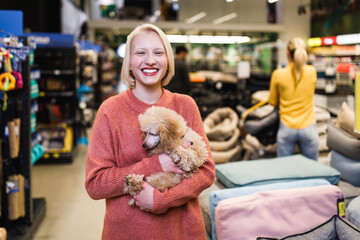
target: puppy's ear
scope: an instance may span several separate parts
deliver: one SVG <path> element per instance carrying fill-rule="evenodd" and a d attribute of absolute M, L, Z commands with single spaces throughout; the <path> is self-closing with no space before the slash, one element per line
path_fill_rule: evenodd
<path fill-rule="evenodd" d="M 159 125 L 159 130 L 162 147 L 166 149 L 170 149 L 181 144 L 181 137 L 182 137 L 179 130 L 181 126 L 175 121 L 166 121 Z"/>

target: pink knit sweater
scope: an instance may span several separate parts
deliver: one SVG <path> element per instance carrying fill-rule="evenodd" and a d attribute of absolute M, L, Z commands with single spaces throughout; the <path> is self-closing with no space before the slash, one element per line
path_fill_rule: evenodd
<path fill-rule="evenodd" d="M 154 210 L 150 213 L 145 212 L 136 207 L 132 207 L 127 204 L 131 197 L 124 194 L 124 176 L 129 173 L 145 174 L 145 176 L 162 171 L 157 155 L 148 157 L 147 152 L 142 147 L 142 138 L 138 119 L 138 115 L 146 110 L 151 105 L 138 100 L 130 89 L 105 101 L 99 109 L 93 125 L 86 161 L 86 175 L 85 188 L 92 199 L 106 199 L 106 210 L 102 238 L 111 240 L 124 239 L 206 239 L 205 228 L 198 199 L 198 195 L 205 189 L 211 186 L 215 177 L 215 168 L 208 145 L 208 150 L 210 154 L 208 161 L 201 169 L 190 178 L 183 180 L 180 184 L 161 193 L 155 188 L 154 193 Z M 193 99 L 188 96 L 172 93 L 163 89 L 163 94 L 159 101 L 154 105 L 167 107 L 176 111 L 184 117 L 190 127 L 203 136 L 204 140 L 208 143 L 203 127 L 199 111 Z"/>

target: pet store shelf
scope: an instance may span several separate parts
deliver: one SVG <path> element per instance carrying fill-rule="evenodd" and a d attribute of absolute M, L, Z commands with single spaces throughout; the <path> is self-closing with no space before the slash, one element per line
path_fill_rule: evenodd
<path fill-rule="evenodd" d="M 55 69 L 53 70 L 43 70 L 41 73 L 44 75 L 72 75 L 76 74 L 76 71 L 74 70 L 65 70 Z"/>
<path fill-rule="evenodd" d="M 47 150 L 45 141 L 43 139 L 41 143 L 44 148 L 44 155 L 36 161 L 36 164 L 47 163 L 71 163 L 73 159 L 72 155 L 77 143 L 76 140 L 76 130 L 77 122 L 76 117 L 78 109 L 77 86 L 77 68 L 78 70 L 77 62 L 78 56 L 75 47 L 71 46 L 72 47 L 45 47 L 37 48 L 35 52 L 35 61 L 38 65 L 41 71 L 41 78 L 39 82 L 39 96 L 38 100 L 39 104 L 39 115 L 38 119 L 39 131 L 42 124 L 47 124 L 51 129 L 51 125 L 56 124 L 52 127 L 57 128 L 56 123 L 61 123 L 67 125 L 67 128 L 71 129 L 72 135 L 71 140 L 67 144 L 71 146 L 65 151 Z"/>
<path fill-rule="evenodd" d="M 41 223 L 42 219 L 45 217 L 46 211 L 46 203 L 45 198 L 35 198 L 31 201 L 33 201 L 33 220 L 31 224 L 22 223 L 16 226 L 16 228 L 12 228 L 8 231 L 7 235 L 7 239 L 12 240 L 26 240 L 33 239 L 33 237 Z"/>
<path fill-rule="evenodd" d="M 47 92 L 41 91 L 40 93 L 39 91 L 39 96 L 42 97 L 72 97 L 76 96 L 76 93 L 73 91 L 57 91 Z"/>
<path fill-rule="evenodd" d="M 7 98 L 7 106 L 0 115 L 0 129 L 5 129 L 5 126 L 14 121 L 17 125 L 18 133 L 16 133 L 18 150 L 16 155 L 11 152 L 10 141 L 2 141 L 2 148 L 1 157 L 4 161 L 1 163 L 2 169 L 2 183 L 1 212 L 0 223 L 8 230 L 8 239 L 31 239 L 37 227 L 43 219 L 46 207 L 45 200 L 32 199 L 31 168 L 32 139 L 31 137 L 34 132 L 34 123 L 32 120 L 36 114 L 36 108 L 32 103 L 36 102 L 36 86 L 32 88 L 31 80 L 37 81 L 39 74 L 35 66 L 31 65 L 30 60 L 31 50 L 26 46 L 21 47 L 12 47 L 7 49 L 10 53 L 18 58 L 17 64 L 12 64 L 13 69 L 21 66 L 19 72 L 21 72 L 23 85 L 16 90 L 8 91 Z M 19 185 L 19 191 L 12 193 L 6 193 L 6 181 L 18 181 Z M 15 194 L 20 193 L 20 179 L 24 179 L 21 188 L 24 195 L 17 195 L 24 200 L 15 201 L 11 201 L 9 194 Z M 1 139 L 7 139 L 4 132 L 0 131 Z M 17 214 L 13 209 L 21 209 L 21 213 Z"/>
<path fill-rule="evenodd" d="M 68 163 L 72 163 L 73 161 L 73 151 L 66 153 L 44 153 L 43 157 L 39 159 L 38 160 L 36 163 L 43 164 L 51 164 Z"/>

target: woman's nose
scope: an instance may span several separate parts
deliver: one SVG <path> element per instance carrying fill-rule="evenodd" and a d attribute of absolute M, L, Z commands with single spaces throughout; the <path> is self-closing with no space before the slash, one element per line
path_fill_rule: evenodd
<path fill-rule="evenodd" d="M 148 54 L 146 59 L 146 63 L 150 65 L 152 65 L 156 63 L 155 56 L 152 54 Z"/>

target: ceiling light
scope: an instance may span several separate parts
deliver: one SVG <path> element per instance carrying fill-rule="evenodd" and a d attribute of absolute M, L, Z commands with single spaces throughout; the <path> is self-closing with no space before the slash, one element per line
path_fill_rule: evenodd
<path fill-rule="evenodd" d="M 237 17 L 238 16 L 237 13 L 233 12 L 233 13 L 226 15 L 222 17 L 218 18 L 214 20 L 213 19 L 213 24 L 216 25 L 217 25 L 230 20 Z"/>
<path fill-rule="evenodd" d="M 226 0 L 226 2 L 233 2 L 233 0 Z"/>
<path fill-rule="evenodd" d="M 202 35 L 167 35 L 168 40 L 172 43 L 191 43 L 212 44 L 238 44 L 243 43 L 250 42 L 250 38 L 247 36 L 222 36 Z"/>
<path fill-rule="evenodd" d="M 207 15 L 206 12 L 201 12 L 185 20 L 186 23 L 191 24 L 199 20 Z"/>
<path fill-rule="evenodd" d="M 279 0 L 268 0 L 268 3 L 274 3 L 278 1 Z"/>

